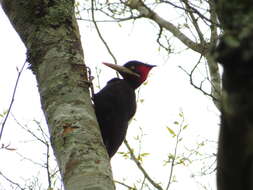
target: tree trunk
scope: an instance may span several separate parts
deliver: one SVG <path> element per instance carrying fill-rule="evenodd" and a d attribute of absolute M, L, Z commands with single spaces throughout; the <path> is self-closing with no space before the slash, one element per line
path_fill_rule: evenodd
<path fill-rule="evenodd" d="M 220 132 L 218 153 L 217 182 L 218 190 L 253 190 L 253 26 L 252 22 L 253 16 L 253 6 L 252 1 L 230 0 L 216 0 L 216 9 L 222 26 L 224 30 L 224 34 L 220 41 L 219 45 L 215 52 L 215 55 L 218 61 L 222 64 L 224 69 L 222 83 L 223 87 L 222 98 L 221 127 Z"/>
<path fill-rule="evenodd" d="M 103 144 L 99 129 L 90 99 L 88 87 L 89 85 L 83 82 L 80 86 L 80 81 L 87 78 L 83 68 L 78 64 L 83 64 L 83 53 L 81 45 L 78 27 L 74 13 L 74 1 L 68 0 L 50 0 L 46 1 L 42 0 L 0 0 L 3 9 L 22 40 L 27 48 L 28 60 L 31 65 L 31 69 L 36 76 L 43 109 L 48 125 L 53 149 L 59 166 L 63 181 L 66 190 L 99 189 L 104 190 L 115 189 L 112 177 L 109 159 Z"/>

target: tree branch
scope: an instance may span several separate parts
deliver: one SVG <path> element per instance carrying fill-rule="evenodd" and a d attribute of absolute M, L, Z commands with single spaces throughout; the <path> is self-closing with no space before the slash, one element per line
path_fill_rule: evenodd
<path fill-rule="evenodd" d="M 202 45 L 193 41 L 184 34 L 175 26 L 171 23 L 172 22 L 167 21 L 161 17 L 155 12 L 149 8 L 140 0 L 128 0 L 128 1 L 124 3 L 131 8 L 134 9 L 138 10 L 141 15 L 146 18 L 148 18 L 152 20 L 158 24 L 161 27 L 165 28 L 169 31 L 183 43 L 188 47 L 197 52 L 201 54 L 205 54 L 207 52 L 207 48 L 202 46 Z"/>
<path fill-rule="evenodd" d="M 195 88 L 198 90 L 200 90 L 203 94 L 208 96 L 212 98 L 214 100 L 218 102 L 219 102 L 217 98 L 216 100 L 216 96 L 215 98 L 212 94 L 208 93 L 202 89 L 203 80 L 200 85 L 201 86 L 196 86 L 198 85 L 194 84 L 193 79 L 193 74 L 195 70 L 199 64 L 202 58 L 202 56 L 200 56 L 200 58 L 197 63 L 193 68 L 190 73 L 180 66 L 178 67 L 182 70 L 189 76 L 190 80 L 190 84 Z"/>
<path fill-rule="evenodd" d="M 159 26 L 160 28 L 157 39 L 156 40 L 158 44 L 168 52 L 168 54 L 172 52 L 170 51 L 172 51 L 170 46 L 169 41 L 166 37 L 165 35 L 165 37 L 167 41 L 168 45 L 168 47 L 167 47 L 164 45 L 163 45 L 161 41 L 160 42 L 163 32 L 163 27 Z"/>
<path fill-rule="evenodd" d="M 168 183 L 166 189 L 167 190 L 168 190 L 171 184 L 173 173 L 174 168 L 175 164 L 175 162 L 177 155 L 178 147 L 180 140 L 180 134 L 181 134 L 184 122 L 185 121 L 184 118 L 183 114 L 181 114 L 182 116 L 181 115 L 182 119 L 181 122 L 179 126 L 179 129 L 176 135 L 176 145 L 175 143 L 173 158 L 171 164 L 169 178 Z"/>
<path fill-rule="evenodd" d="M 113 59 L 115 64 L 117 64 L 117 60 L 116 57 L 115 57 L 107 43 L 104 39 L 100 31 L 95 19 L 94 8 L 94 0 L 91 0 L 91 6 L 92 18 L 92 22 L 93 22 L 99 37 L 105 46 L 108 52 L 111 56 Z M 116 74 L 118 78 L 119 76 L 118 72 L 117 71 Z"/>
<path fill-rule="evenodd" d="M 218 37 L 217 27 L 218 23 L 217 22 L 218 18 L 217 20 L 217 15 L 215 9 L 215 5 L 213 1 L 214 0 L 210 0 L 208 1 L 209 5 L 210 11 L 209 10 L 210 14 L 211 25 L 210 27 L 211 31 L 210 40 L 211 46 L 216 46 L 217 42 L 219 35 Z"/>
<path fill-rule="evenodd" d="M 200 17 L 203 21 L 204 22 L 208 25 L 208 23 L 204 21 L 207 21 L 213 24 L 211 19 L 208 18 L 201 13 L 195 8 L 192 6 L 190 6 L 191 2 L 190 4 L 189 2 L 190 9 L 188 9 L 188 10 L 183 7 L 181 7 L 177 5 L 176 4 L 166 0 L 160 0 L 160 2 L 165 3 L 171 5 L 176 8 L 189 12 L 193 14 L 195 13 L 196 14 Z M 219 25 L 216 21 L 216 26 L 220 26 Z"/>
<path fill-rule="evenodd" d="M 22 189 L 20 190 L 25 190 L 25 188 L 23 188 L 17 183 L 10 179 L 6 176 L 0 171 L 0 176 L 2 176 L 5 180 L 14 185 L 18 187 L 16 188 Z"/>
<path fill-rule="evenodd" d="M 198 22 L 193 13 L 194 12 L 190 10 L 192 9 L 188 2 L 188 0 L 183 0 L 181 1 L 185 4 L 186 10 L 186 14 L 188 14 L 190 16 L 191 20 L 192 23 L 197 33 L 201 43 L 204 44 L 205 42 L 203 35 L 203 34 L 200 29 L 198 23 Z"/>
<path fill-rule="evenodd" d="M 129 189 L 130 190 L 138 190 L 134 187 L 132 187 L 122 182 L 114 180 L 114 182 L 119 184 Z"/>
<path fill-rule="evenodd" d="M 25 66 L 27 62 L 28 61 L 25 61 L 22 66 L 20 70 L 17 67 L 18 74 L 14 88 L 11 101 L 6 115 L 3 122 L 1 126 L 0 137 L 0 141 L 1 139 L 5 125 L 10 113 L 12 107 L 14 102 L 16 92 L 20 77 Z"/>
<path fill-rule="evenodd" d="M 51 189 L 52 187 L 52 181 L 50 171 L 49 160 L 50 156 L 50 152 L 48 151 L 50 151 L 50 147 L 48 143 L 46 143 L 46 149 L 47 147 L 46 152 L 46 162 L 45 166 L 47 173 L 48 185 L 48 189 Z"/>
<path fill-rule="evenodd" d="M 211 55 L 207 54 L 206 57 L 207 64 L 210 76 L 211 90 L 211 95 L 213 102 L 219 111 L 220 109 L 221 111 L 221 89 L 222 91 L 221 84 L 221 76 L 219 72 L 219 69 L 218 64 Z"/>
<path fill-rule="evenodd" d="M 141 164 L 134 154 L 133 151 L 130 146 L 127 140 L 125 138 L 124 143 L 125 144 L 127 148 L 130 153 L 131 157 L 137 166 L 143 174 L 148 181 L 157 189 L 159 190 L 163 190 L 163 188 L 157 183 L 153 180 L 142 166 Z"/>

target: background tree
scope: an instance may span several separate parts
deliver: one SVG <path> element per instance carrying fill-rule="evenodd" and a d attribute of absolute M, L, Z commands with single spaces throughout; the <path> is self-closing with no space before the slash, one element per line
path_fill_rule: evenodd
<path fill-rule="evenodd" d="M 251 21 L 253 17 L 252 7 L 253 8 L 252 2 L 235 0 L 234 1 L 218 0 L 216 2 L 217 12 L 219 16 L 219 19 L 224 30 L 224 34 L 218 47 L 215 52 L 217 59 L 223 66 L 224 70 L 222 84 L 223 88 L 222 97 L 221 127 L 219 140 L 217 182 L 219 190 L 252 189 L 253 187 L 252 181 L 253 173 L 252 135 L 253 133 L 252 128 L 253 122 L 252 118 L 253 108 L 252 100 L 253 82 L 253 69 L 252 65 L 253 57 L 253 40 L 252 36 L 253 26 Z"/>
<path fill-rule="evenodd" d="M 74 1 L 50 1 L 46 2 L 38 0 L 36 1 L 15 1 L 3 0 L 1 3 L 3 9 L 25 45 L 27 49 L 27 60 L 30 64 L 30 66 L 37 79 L 43 110 L 45 114 L 50 133 L 50 137 L 54 151 L 60 170 L 64 184 L 65 189 L 114 189 L 110 167 L 109 160 L 103 146 L 99 130 L 91 103 L 88 89 L 89 83 L 85 67 L 83 64 L 83 53 L 80 41 L 79 31 L 75 17 L 74 6 Z M 78 85 L 81 81 L 83 85 Z"/>

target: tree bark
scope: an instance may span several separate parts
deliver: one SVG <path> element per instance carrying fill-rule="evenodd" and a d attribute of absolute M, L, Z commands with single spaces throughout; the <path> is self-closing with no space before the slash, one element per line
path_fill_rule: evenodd
<path fill-rule="evenodd" d="M 224 70 L 222 80 L 223 89 L 222 96 L 222 102 L 221 123 L 218 152 L 217 169 L 217 184 L 218 190 L 253 190 L 253 64 L 253 26 L 252 22 L 253 16 L 253 6 L 252 1 L 230 0 L 216 0 L 216 8 L 219 18 L 224 30 L 224 34 L 214 55 L 222 65 Z"/>
<path fill-rule="evenodd" d="M 80 81 L 87 80 L 87 76 L 84 67 L 80 66 L 83 62 L 83 53 L 80 41 L 79 31 L 74 12 L 74 1 L 68 0 L 36 0 L 32 1 L 24 0 L 0 0 L 2 7 L 27 49 L 28 60 L 31 68 L 37 79 L 42 106 L 48 125 L 53 149 L 59 166 L 63 181 L 66 190 L 76 190 L 89 189 L 104 190 L 115 189 L 112 177 L 109 159 L 103 144 L 99 129 L 91 102 L 88 88 L 89 84 L 84 82 L 80 85 Z"/>

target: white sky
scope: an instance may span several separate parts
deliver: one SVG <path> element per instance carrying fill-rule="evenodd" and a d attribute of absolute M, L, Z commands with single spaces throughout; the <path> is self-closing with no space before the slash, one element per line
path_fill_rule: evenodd
<path fill-rule="evenodd" d="M 143 129 L 145 134 L 142 148 L 143 152 L 149 152 L 150 154 L 144 162 L 145 166 L 154 178 L 161 182 L 165 182 L 169 174 L 169 166 L 163 166 L 163 160 L 165 160 L 167 154 L 173 150 L 175 139 L 171 138 L 165 127 L 168 126 L 173 127 L 173 122 L 178 119 L 178 113 L 183 110 L 186 122 L 190 125 L 183 135 L 184 141 L 181 152 L 184 150 L 184 146 L 191 147 L 195 147 L 197 142 L 201 142 L 203 139 L 216 140 L 218 135 L 219 122 L 218 113 L 209 98 L 205 97 L 202 93 L 190 86 L 188 76 L 177 66 L 181 64 L 188 70 L 196 63 L 199 58 L 197 54 L 190 51 L 174 55 L 172 54 L 168 57 L 163 52 L 159 52 L 156 42 L 156 31 L 152 24 L 148 23 L 145 19 L 122 27 L 112 24 L 103 25 L 101 30 L 106 40 L 115 54 L 120 64 L 122 64 L 129 60 L 135 59 L 152 64 L 159 65 L 151 71 L 147 85 L 141 87 L 140 94 L 144 102 L 138 105 L 138 110 L 135 116 L 136 120 L 130 127 L 128 133 L 128 137 L 130 144 L 136 144 L 134 138 L 139 130 L 140 125 Z M 25 60 L 25 48 L 0 8 L 0 57 L 2 68 L 0 71 L 0 113 L 6 110 L 10 102 L 17 75 L 16 67 L 20 68 Z M 35 78 L 28 68 L 23 73 L 20 81 L 12 110 L 12 114 L 22 123 L 33 127 L 33 119 L 43 122 L 43 115 L 40 107 L 40 103 L 36 85 Z M 101 86 L 104 86 L 109 79 L 115 76 L 115 73 L 101 64 L 103 62 L 113 62 L 103 45 L 99 40 L 96 33 L 91 24 L 84 22 L 80 22 L 80 30 L 82 38 L 86 64 L 92 68 L 94 77 L 96 76 L 94 67 L 98 66 L 102 71 L 100 77 Z M 33 139 L 17 125 L 10 116 L 6 125 L 1 143 L 9 144 L 19 152 L 35 160 L 44 160 L 41 151 L 42 147 L 34 141 L 25 142 Z M 32 172 L 35 176 L 37 171 L 29 162 L 24 161 L 13 152 L 4 150 L 0 150 L 0 171 L 18 181 L 30 178 Z M 117 154 L 112 160 L 113 172 L 116 180 L 121 180 L 124 178 L 134 181 L 142 178 L 137 173 L 134 164 L 124 159 Z M 171 189 L 179 189 L 187 187 L 187 189 L 201 189 L 194 179 L 190 178 L 192 168 L 185 169 L 180 167 L 177 174 L 178 180 Z M 211 143 L 204 152 L 215 153 L 215 145 Z M 213 189 L 215 186 L 213 176 L 209 182 Z M 175 48 L 184 46 L 177 42 Z M 126 150 L 123 145 L 120 151 Z M 0 176 L 0 185 L 2 180 Z M 208 181 L 208 178 L 202 180 Z M 20 168 L 19 172 L 16 168 Z"/>

